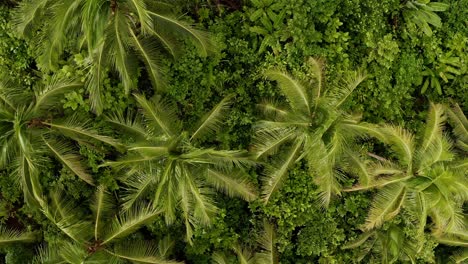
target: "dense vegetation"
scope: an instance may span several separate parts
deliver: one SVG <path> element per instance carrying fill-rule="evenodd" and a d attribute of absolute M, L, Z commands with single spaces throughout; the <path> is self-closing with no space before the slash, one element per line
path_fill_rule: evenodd
<path fill-rule="evenodd" d="M 468 0 L 208 0 L 5 0 L 0 5 L 0 263 L 456 263 L 468 261 L 467 201 L 468 189 Z"/>

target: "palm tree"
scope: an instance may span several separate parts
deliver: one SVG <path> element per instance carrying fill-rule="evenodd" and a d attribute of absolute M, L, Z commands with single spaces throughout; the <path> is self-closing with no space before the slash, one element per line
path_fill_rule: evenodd
<path fill-rule="evenodd" d="M 92 214 L 88 215 L 81 211 L 79 206 L 63 195 L 61 191 L 55 190 L 51 191 L 49 202 L 44 204 L 42 211 L 47 218 L 60 230 L 64 237 L 40 249 L 35 263 L 129 263 L 143 263 L 174 264 L 180 262 L 164 260 L 171 245 L 167 240 L 158 246 L 154 243 L 142 240 L 134 241 L 125 238 L 146 224 L 150 223 L 159 215 L 160 211 L 153 209 L 150 205 L 139 204 L 124 212 L 117 212 L 114 197 L 107 192 L 103 186 L 98 186 L 90 206 Z"/>
<path fill-rule="evenodd" d="M 339 179 L 343 174 L 340 169 L 340 162 L 350 151 L 350 145 L 354 136 L 355 126 L 359 126 L 359 117 L 349 115 L 340 108 L 352 92 L 365 78 L 362 74 L 357 73 L 341 80 L 340 85 L 326 87 L 321 61 L 311 58 L 308 62 L 312 79 L 306 83 L 296 79 L 287 73 L 276 69 L 266 71 L 265 75 L 268 79 L 277 81 L 279 87 L 288 102 L 282 103 L 272 100 L 258 105 L 269 119 L 258 122 L 253 147 L 257 159 L 278 153 L 279 148 L 283 154 L 273 160 L 273 165 L 267 168 L 263 182 L 263 198 L 266 204 L 275 192 L 279 189 L 291 166 L 305 159 L 317 185 L 319 186 L 321 202 L 324 206 L 328 205 L 333 194 L 339 194 L 341 189 Z"/>
<path fill-rule="evenodd" d="M 238 244 L 232 245 L 232 250 L 237 256 L 238 263 L 243 264 L 278 264 L 278 258 L 275 245 L 276 233 L 273 225 L 265 221 L 263 225 L 263 230 L 257 241 L 260 251 L 254 253 L 250 250 L 242 247 Z M 230 263 L 227 257 L 224 253 L 216 252 L 212 255 L 213 263 L 220 264 L 225 264 Z"/>
<path fill-rule="evenodd" d="M 0 83 L 0 169 L 9 171 L 16 181 L 23 189 L 25 200 L 31 204 L 42 203 L 42 192 L 39 180 L 39 172 L 44 163 L 44 154 L 51 154 L 65 166 L 80 178 L 89 184 L 93 184 L 93 179 L 81 162 L 81 158 L 74 150 L 74 146 L 67 138 L 72 138 L 80 142 L 87 142 L 97 140 L 118 147 L 118 143 L 108 137 L 98 135 L 87 122 L 81 122 L 75 115 L 62 121 L 52 114 L 60 101 L 59 96 L 68 91 L 83 86 L 79 82 L 52 76 L 49 80 L 36 85 L 33 92 L 24 87 L 16 85 L 6 77 L 1 78 Z"/>
<path fill-rule="evenodd" d="M 0 226 L 0 246 L 9 245 L 9 244 L 18 243 L 29 243 L 36 242 L 38 237 L 38 236 L 37 232 L 20 230 L 13 229 L 2 226 Z"/>
<path fill-rule="evenodd" d="M 122 182 L 127 188 L 123 206 L 126 209 L 131 207 L 136 201 L 146 197 L 151 192 L 153 204 L 164 213 L 166 222 L 170 224 L 174 221 L 176 214 L 176 208 L 180 208 L 186 227 L 187 240 L 191 243 L 192 231 L 192 226 L 203 225 L 209 225 L 213 215 L 217 209 L 212 198 L 212 187 L 222 191 L 231 196 L 236 195 L 248 201 L 255 199 L 255 190 L 248 182 L 244 169 L 253 163 L 244 151 L 218 150 L 211 148 L 204 148 L 200 146 L 200 140 L 212 135 L 220 128 L 222 119 L 225 115 L 230 103 L 230 98 L 224 99 L 202 118 L 198 124 L 192 129 L 185 131 L 178 119 L 174 105 L 168 101 L 157 97 L 147 100 L 144 96 L 134 95 L 140 107 L 140 112 L 136 115 L 131 113 L 126 117 L 120 114 L 115 115 L 108 120 L 134 136 L 137 141 L 128 148 L 128 154 L 120 160 L 107 162 L 103 165 L 128 170 L 127 177 L 121 178 Z"/>
<path fill-rule="evenodd" d="M 387 159 L 373 155 L 378 161 L 361 162 L 360 165 L 367 174 L 368 182 L 359 184 L 346 191 L 353 191 L 379 188 L 375 197 L 363 229 L 368 231 L 379 227 L 386 221 L 397 215 L 403 208 L 417 219 L 419 224 L 419 233 L 423 234 L 428 215 L 432 220 L 434 236 L 442 243 L 453 245 L 465 245 L 468 237 L 466 226 L 466 218 L 463 212 L 463 204 L 468 200 L 468 186 L 466 164 L 466 160 L 459 160 L 456 153 L 452 151 L 452 144 L 444 133 L 442 128 L 446 118 L 443 105 L 431 104 L 424 132 L 416 136 L 400 127 L 390 125 L 368 126 L 368 132 L 376 137 L 389 146 L 394 158 Z"/>
<path fill-rule="evenodd" d="M 175 57 L 180 53 L 181 43 L 175 38 L 179 36 L 191 38 L 201 55 L 205 55 L 214 49 L 206 33 L 195 29 L 187 23 L 180 20 L 171 12 L 175 8 L 168 2 L 151 0 L 27 0 L 21 2 L 14 17 L 14 24 L 20 35 L 33 39 L 40 53 L 38 57 L 38 64 L 41 69 L 48 70 L 55 69 L 58 60 L 65 50 L 69 49 L 71 45 L 79 46 L 73 49 L 79 51 L 85 49 L 89 63 L 87 79 L 87 87 L 90 94 L 91 106 L 96 113 L 100 114 L 103 108 L 101 91 L 107 68 L 113 69 L 118 73 L 127 93 L 135 86 L 135 79 L 138 74 L 138 58 L 145 64 L 147 72 L 154 86 L 160 89 L 164 89 L 159 57 L 161 56 L 160 47 Z"/>

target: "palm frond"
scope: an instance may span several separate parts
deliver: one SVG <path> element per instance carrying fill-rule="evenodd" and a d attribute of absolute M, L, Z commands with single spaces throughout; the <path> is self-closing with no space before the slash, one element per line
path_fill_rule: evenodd
<path fill-rule="evenodd" d="M 287 106 L 286 107 L 281 104 L 281 103 L 276 101 L 272 99 L 268 99 L 270 100 L 265 100 L 261 103 L 257 104 L 258 107 L 267 118 L 269 117 L 273 120 L 277 121 L 282 120 L 286 118 L 290 112 L 290 108 L 289 110 Z"/>
<path fill-rule="evenodd" d="M 108 64 L 106 55 L 104 51 L 104 43 L 102 43 L 91 52 L 93 52 L 90 58 L 90 62 L 89 70 L 87 74 L 86 86 L 89 93 L 89 97 L 91 105 L 91 109 L 98 115 L 102 113 L 104 105 L 103 104 L 103 94 L 102 90 L 104 85 L 104 80 L 107 76 L 107 71 L 105 70 Z"/>
<path fill-rule="evenodd" d="M 454 134 L 458 139 L 459 140 L 466 145 L 468 144 L 468 120 L 467 118 L 458 104 L 454 104 L 451 108 L 447 107 L 445 108 L 447 113 L 449 117 L 449 123 L 452 125 Z"/>
<path fill-rule="evenodd" d="M 129 2 L 132 10 L 133 11 L 138 15 L 139 21 L 140 26 L 141 24 L 141 30 L 143 34 L 147 33 L 149 29 L 153 27 L 153 20 L 148 9 L 146 4 L 144 0 L 129 0 L 126 2 Z"/>
<path fill-rule="evenodd" d="M 279 189 L 291 166 L 295 163 L 295 159 L 300 150 L 302 146 L 302 142 L 298 141 L 293 145 L 287 154 L 286 157 L 281 159 L 277 161 L 275 166 L 267 168 L 264 176 L 262 180 L 262 194 L 265 205 L 269 201 L 273 194 Z"/>
<path fill-rule="evenodd" d="M 127 94 L 136 84 L 134 80 L 138 70 L 138 63 L 135 57 L 130 51 L 131 37 L 131 28 L 125 15 L 117 8 L 112 16 L 113 22 L 108 24 L 108 28 L 106 30 L 106 45 L 105 49 L 109 51 L 111 56 L 110 60 L 118 73 Z"/>
<path fill-rule="evenodd" d="M 63 121 L 46 122 L 42 122 L 52 128 L 57 130 L 66 136 L 76 140 L 81 140 L 90 139 L 94 140 L 99 141 L 112 146 L 120 150 L 122 149 L 122 145 L 116 140 L 110 137 L 101 135 L 91 127 L 89 121 L 82 121 L 77 118 L 77 116 L 72 116 Z"/>
<path fill-rule="evenodd" d="M 190 140 L 199 139 L 200 137 L 209 136 L 215 134 L 221 127 L 223 119 L 226 117 L 227 111 L 232 102 L 231 103 L 232 97 L 230 96 L 226 97 L 214 107 L 211 111 L 204 115 L 195 127 L 194 131 L 191 136 Z"/>
<path fill-rule="evenodd" d="M 100 238 L 100 236 L 103 224 L 106 218 L 110 216 L 115 206 L 113 200 L 110 196 L 106 191 L 104 186 L 100 185 L 97 188 L 93 198 L 94 198 L 91 203 L 91 208 L 93 212 L 94 216 L 94 237 L 97 242 Z"/>
<path fill-rule="evenodd" d="M 450 257 L 456 264 L 465 263 L 468 259 L 468 248 L 464 248 L 457 251 Z"/>
<path fill-rule="evenodd" d="M 33 261 L 31 262 L 34 264 L 66 264 L 66 262 L 59 254 L 59 246 L 54 244 L 49 244 L 47 245 L 43 244 L 37 249 L 37 253 L 34 257 Z"/>
<path fill-rule="evenodd" d="M 212 191 L 204 186 L 199 181 L 194 181 L 193 177 L 190 177 L 187 170 L 183 170 L 185 171 L 186 178 L 185 182 L 193 200 L 193 215 L 197 222 L 205 226 L 209 226 L 212 222 L 213 216 L 217 211 L 218 208 L 216 207 L 212 198 Z"/>
<path fill-rule="evenodd" d="M 25 36 L 30 34 L 31 26 L 37 19 L 41 17 L 43 10 L 48 7 L 50 0 L 28 0 L 26 1 L 22 1 L 14 12 L 12 23 L 15 29 L 21 36 Z"/>
<path fill-rule="evenodd" d="M 367 160 L 363 160 L 359 153 L 349 150 L 345 151 L 346 154 L 347 166 L 344 166 L 347 168 L 346 171 L 350 172 L 358 176 L 360 185 L 367 186 L 371 184 L 374 180 L 374 178 L 369 172 L 369 170 L 367 166 Z"/>
<path fill-rule="evenodd" d="M 131 241 L 119 243 L 115 246 L 113 251 L 107 251 L 111 254 L 119 258 L 130 261 L 134 263 L 143 263 L 166 264 L 174 264 L 183 263 L 177 261 L 165 260 L 163 256 L 161 256 L 160 251 L 158 246 L 152 243 L 145 241 L 137 240 L 139 241 Z"/>
<path fill-rule="evenodd" d="M 38 234 L 34 232 L 27 231 L 23 231 L 12 229 L 7 228 L 2 226 L 0 226 L 0 245 L 2 245 L 14 243 L 30 243 L 35 242 L 38 238 Z"/>
<path fill-rule="evenodd" d="M 368 231 L 370 232 L 365 232 L 362 234 L 356 239 L 355 240 L 348 243 L 343 246 L 342 249 L 351 249 L 359 247 L 367 241 L 371 236 L 375 235 L 376 231 Z"/>
<path fill-rule="evenodd" d="M 159 91 L 164 91 L 166 88 L 166 84 L 164 81 L 162 68 L 160 64 L 160 59 L 161 54 L 158 48 L 152 39 L 142 37 L 138 36 L 130 29 L 130 36 L 132 41 L 132 45 L 138 53 L 146 66 L 146 70 L 155 89 Z"/>
<path fill-rule="evenodd" d="M 257 159 L 262 157 L 265 155 L 269 155 L 274 154 L 278 151 L 279 147 L 283 145 L 287 142 L 295 137 L 295 130 L 288 128 L 278 128 L 276 129 L 266 129 L 258 130 L 254 137 L 253 150 Z"/>
<path fill-rule="evenodd" d="M 426 124 L 420 147 L 421 152 L 425 152 L 434 141 L 441 137 L 442 133 L 443 125 L 446 119 L 444 114 L 444 110 L 442 105 L 438 104 L 433 104 L 431 101 L 431 104 L 426 122 Z"/>
<path fill-rule="evenodd" d="M 37 93 L 36 92 L 35 111 L 42 109 L 47 109 L 57 104 L 59 101 L 57 97 L 68 91 L 79 88 L 83 86 L 83 84 L 75 80 L 71 79 L 64 79 L 57 76 L 52 76 L 51 79 L 45 86 L 42 90 Z"/>
<path fill-rule="evenodd" d="M 172 17 L 169 15 L 165 15 L 155 12 L 148 11 L 154 19 L 155 27 L 158 28 L 163 28 L 171 32 L 191 39 L 201 55 L 205 56 L 214 51 L 216 51 L 216 47 L 209 34 L 205 32 L 196 29 L 192 26 L 187 23 Z"/>
<path fill-rule="evenodd" d="M 258 240 L 258 242 L 263 251 L 255 254 L 256 263 L 261 264 L 274 264 L 278 263 L 278 258 L 277 256 L 275 242 L 276 238 L 276 234 L 273 225 L 265 221 L 264 224 L 263 231 L 261 235 Z"/>
<path fill-rule="evenodd" d="M 43 136 L 42 138 L 44 143 L 57 158 L 63 164 L 68 168 L 76 175 L 81 179 L 91 185 L 94 185 L 94 181 L 92 175 L 89 174 L 82 161 L 82 157 L 75 151 L 72 146 L 65 141 L 61 140 L 57 140 L 52 138 L 47 138 Z"/>
<path fill-rule="evenodd" d="M 88 257 L 88 253 L 86 249 L 82 244 L 66 241 L 62 241 L 59 246 L 60 253 L 59 253 L 62 258 L 67 262 L 65 263 L 85 263 Z"/>
<path fill-rule="evenodd" d="M 136 137 L 136 139 L 144 139 L 148 136 L 144 126 L 144 122 L 142 119 L 141 115 L 138 114 L 131 111 L 128 111 L 126 115 L 119 112 L 112 114 L 106 118 L 108 122 L 117 127 L 123 129 L 128 133 Z"/>
<path fill-rule="evenodd" d="M 102 240 L 103 240 L 102 245 L 110 243 L 117 239 L 124 237 L 130 234 L 144 225 L 149 223 L 155 219 L 159 215 L 160 211 L 153 209 L 151 205 L 138 204 L 131 209 L 125 212 L 114 218 L 110 224 L 107 232 L 103 235 Z"/>
<path fill-rule="evenodd" d="M 145 116 L 148 121 L 151 122 L 152 126 L 155 130 L 159 130 L 165 134 L 169 137 L 175 136 L 179 128 L 179 124 L 174 120 L 178 120 L 176 114 L 176 110 L 173 104 L 165 100 L 163 100 L 157 97 L 153 97 L 151 100 L 147 100 L 144 96 L 135 94 L 135 97 L 139 105 L 142 109 Z"/>
<path fill-rule="evenodd" d="M 326 96 L 332 101 L 334 106 L 337 107 L 341 106 L 348 98 L 361 82 L 363 82 L 366 77 L 362 72 L 358 71 L 349 75 L 341 81 L 342 83 L 337 87 L 333 89 L 328 90 Z"/>
<path fill-rule="evenodd" d="M 309 73 L 314 77 L 313 80 L 312 87 L 314 99 L 316 101 L 320 100 L 321 97 L 324 90 L 325 78 L 323 70 L 325 66 L 324 63 L 323 59 L 312 58 L 311 56 L 307 62 L 309 66 Z"/>
<path fill-rule="evenodd" d="M 373 202 L 364 226 L 365 230 L 370 230 L 376 227 L 381 226 L 384 221 L 389 219 L 396 215 L 400 209 L 402 201 L 403 201 L 405 196 L 406 190 L 404 185 L 399 183 L 395 183 L 387 186 L 378 192 Z"/>
<path fill-rule="evenodd" d="M 293 77 L 287 73 L 276 69 L 271 70 L 267 70 L 264 74 L 268 79 L 273 80 L 278 82 L 279 87 L 288 100 L 292 108 L 297 110 L 305 114 L 310 114 L 310 99 L 307 91 L 305 87 L 297 80 Z"/>
<path fill-rule="evenodd" d="M 413 135 L 404 129 L 400 127 L 389 125 L 383 125 L 382 130 L 386 136 L 385 143 L 389 144 L 392 149 L 398 156 L 398 158 L 402 164 L 407 165 L 409 169 L 407 170 L 411 170 L 412 166 L 414 151 L 414 139 Z"/>
<path fill-rule="evenodd" d="M 254 264 L 256 260 L 254 257 L 254 254 L 249 250 L 245 248 L 242 248 L 240 245 L 236 244 L 237 245 L 233 245 L 232 248 L 236 254 L 237 255 L 237 259 L 239 264 Z"/>
<path fill-rule="evenodd" d="M 157 174 L 157 169 L 149 169 L 144 172 L 134 175 L 124 180 L 123 183 L 127 186 L 125 190 L 122 198 L 123 202 L 122 206 L 123 210 L 129 210 L 132 206 L 152 189 L 153 189 L 156 182 Z"/>
<path fill-rule="evenodd" d="M 208 169 L 206 178 L 207 182 L 214 186 L 216 189 L 221 190 L 230 196 L 238 196 L 242 198 L 247 201 L 251 201 L 256 199 L 257 195 L 255 190 L 251 183 L 247 180 L 244 174 L 240 172 L 232 173 L 232 172 L 228 175 L 216 170 Z"/>

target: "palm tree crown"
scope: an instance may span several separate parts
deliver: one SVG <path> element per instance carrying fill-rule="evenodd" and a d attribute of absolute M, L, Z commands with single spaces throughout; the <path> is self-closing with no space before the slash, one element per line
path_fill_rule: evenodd
<path fill-rule="evenodd" d="M 172 14 L 173 6 L 162 1 L 147 0 L 27 0 L 21 3 L 15 15 L 14 23 L 18 32 L 22 35 L 31 37 L 36 43 L 40 52 L 38 59 L 38 65 L 45 70 L 53 70 L 56 66 L 59 57 L 68 48 L 67 44 L 77 39 L 82 40 L 74 42 L 80 45 L 74 50 L 86 50 L 89 63 L 89 72 L 87 78 L 87 85 L 90 95 L 92 109 L 98 114 L 102 112 L 102 104 L 101 91 L 107 68 L 116 69 L 127 92 L 133 88 L 135 79 L 138 74 L 138 62 L 137 57 L 143 61 L 149 76 L 155 87 L 163 88 L 164 84 L 161 77 L 159 58 L 161 54 L 160 46 L 174 56 L 179 53 L 181 44 L 176 40 L 175 35 L 193 39 L 200 53 L 204 55 L 213 50 L 213 46 L 205 33 L 194 29 L 188 24 L 178 19 Z M 34 35 L 38 28 L 38 35 Z"/>
<path fill-rule="evenodd" d="M 73 144 L 65 138 L 69 137 L 82 142 L 97 140 L 119 147 L 117 143 L 110 138 L 99 135 L 85 122 L 80 122 L 80 120 L 73 116 L 64 120 L 52 114 L 60 101 L 56 99 L 65 92 L 83 86 L 78 82 L 53 76 L 49 80 L 35 86 L 33 92 L 24 87 L 18 86 L 5 77 L 0 80 L 0 144 L 1 148 L 0 159 L 0 168 L 9 170 L 23 190 L 26 202 L 42 202 L 42 192 L 38 177 L 40 169 L 44 164 L 44 154 L 52 154 L 65 166 L 87 183 L 93 184 L 93 179 L 81 162 L 81 158 L 74 150 Z"/>
<path fill-rule="evenodd" d="M 370 180 L 353 187 L 349 191 L 379 188 L 369 213 L 364 229 L 369 230 L 381 226 L 383 222 L 394 217 L 403 207 L 418 220 L 421 235 L 426 225 L 427 217 L 431 217 L 434 229 L 433 233 L 441 242 L 453 245 L 466 245 L 466 221 L 463 211 L 463 205 L 468 200 L 467 160 L 459 159 L 453 150 L 451 141 L 443 132 L 442 128 L 446 118 L 443 105 L 431 104 L 424 132 L 416 136 L 399 127 L 387 125 L 369 127 L 369 133 L 376 137 L 389 146 L 395 158 L 389 159 L 378 157 L 378 161 L 367 161 L 360 164 Z"/>
<path fill-rule="evenodd" d="M 157 97 L 147 100 L 144 96 L 136 95 L 135 97 L 141 109 L 141 114 L 125 116 L 119 115 L 109 118 L 111 122 L 132 134 L 137 140 L 128 150 L 127 156 L 119 160 L 107 162 L 103 165 L 127 169 L 130 175 L 121 180 L 128 187 L 127 194 L 124 198 L 124 208 L 128 208 L 136 201 L 152 192 L 153 201 L 155 206 L 163 211 L 167 223 L 172 223 L 176 215 L 176 208 L 180 208 L 186 227 L 186 232 L 189 242 L 192 235 L 192 225 L 210 225 L 212 215 L 217 210 L 212 198 L 212 190 L 210 186 L 223 191 L 229 195 L 237 195 L 249 201 L 256 197 L 255 191 L 245 178 L 244 168 L 252 163 L 244 151 L 230 151 L 199 147 L 199 141 L 217 131 L 230 103 L 229 97 L 223 100 L 201 119 L 194 129 L 187 131 L 183 130 L 182 125 L 179 121 L 173 104 L 166 100 Z"/>
<path fill-rule="evenodd" d="M 279 188 L 290 167 L 302 159 L 306 160 L 310 169 L 321 192 L 321 201 L 323 205 L 328 206 L 332 195 L 340 192 L 340 186 L 338 179 L 342 173 L 337 169 L 340 160 L 349 150 L 349 146 L 353 136 L 354 126 L 358 125 L 359 118 L 345 113 L 340 107 L 364 78 L 362 74 L 356 73 L 348 78 L 341 80 L 341 85 L 334 87 L 326 87 L 322 70 L 323 64 L 318 60 L 310 59 L 308 65 L 311 70 L 312 80 L 308 83 L 303 83 L 285 72 L 278 70 L 267 70 L 264 75 L 269 79 L 277 81 L 282 93 L 286 97 L 287 103 L 281 104 L 272 100 L 259 105 L 269 120 L 259 121 L 253 147 L 257 158 L 261 158 L 268 155 L 275 154 L 281 146 L 288 148 L 282 151 L 283 153 L 267 171 L 264 179 L 263 194 L 265 202 L 269 200 L 274 192 Z"/>

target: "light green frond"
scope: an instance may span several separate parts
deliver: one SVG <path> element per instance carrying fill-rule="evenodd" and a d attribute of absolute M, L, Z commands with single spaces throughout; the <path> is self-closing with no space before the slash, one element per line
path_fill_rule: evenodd
<path fill-rule="evenodd" d="M 154 132 L 162 131 L 166 136 L 171 137 L 175 136 L 179 129 L 179 125 L 177 122 L 178 118 L 176 114 L 176 110 L 174 105 L 169 102 L 158 97 L 154 97 L 150 100 L 147 100 L 143 95 L 139 95 L 135 94 L 135 97 L 139 105 L 142 109 L 145 116 L 148 121 L 156 131 Z"/>
<path fill-rule="evenodd" d="M 387 185 L 387 186 L 378 192 L 372 203 L 371 208 L 364 227 L 366 230 L 370 230 L 374 228 L 379 227 L 383 224 L 383 222 L 395 216 L 399 211 L 405 196 L 406 190 L 405 185 L 398 183 Z"/>
<path fill-rule="evenodd" d="M 72 116 L 63 121 L 45 122 L 43 123 L 49 125 L 52 129 L 56 129 L 64 135 L 78 141 L 83 140 L 87 140 L 91 139 L 94 140 L 99 141 L 112 146 L 120 150 L 122 149 L 122 145 L 116 140 L 110 137 L 101 135 L 94 129 L 93 129 L 88 121 L 82 121 L 77 118 L 77 116 Z"/>
<path fill-rule="evenodd" d="M 144 139 L 148 136 L 141 115 L 128 110 L 127 114 L 125 115 L 119 112 L 111 115 L 107 117 L 107 121 L 113 125 L 124 130 L 134 136 L 138 139 Z"/>
<path fill-rule="evenodd" d="M 87 74 L 86 86 L 89 93 L 89 97 L 91 105 L 91 109 L 97 114 L 100 115 L 103 110 L 103 94 L 102 90 L 104 85 L 104 80 L 107 76 L 106 68 L 108 64 L 106 54 L 104 50 L 104 43 L 99 44 L 93 52 L 90 57 L 90 63 L 89 70 Z"/>
<path fill-rule="evenodd" d="M 236 254 L 237 255 L 237 259 L 239 264 L 254 264 L 256 263 L 256 259 L 254 258 L 254 254 L 249 250 L 245 248 L 242 248 L 240 245 L 236 244 L 237 245 L 233 245 L 232 248 Z"/>
<path fill-rule="evenodd" d="M 227 264 L 229 263 L 227 258 L 225 254 L 220 252 L 214 252 L 211 258 L 213 263 L 218 264 Z"/>
<path fill-rule="evenodd" d="M 104 186 L 99 185 L 96 190 L 92 201 L 91 202 L 91 208 L 93 212 L 94 216 L 94 237 L 96 241 L 99 241 L 102 228 L 103 228 L 103 222 L 111 215 L 113 210 L 116 207 L 112 198 L 106 191 Z"/>
<path fill-rule="evenodd" d="M 453 131 L 458 140 L 465 144 L 465 147 L 468 143 L 468 120 L 467 118 L 458 104 L 453 104 L 452 108 L 446 107 L 446 111 L 449 117 L 449 122 L 452 126 L 453 127 Z"/>
<path fill-rule="evenodd" d="M 247 201 L 251 201 L 256 199 L 257 195 L 254 187 L 247 179 L 244 173 L 238 172 L 231 172 L 227 174 L 216 170 L 208 169 L 206 179 L 208 183 L 213 186 L 218 190 L 221 190 L 230 196 L 238 196 L 242 198 Z"/>
<path fill-rule="evenodd" d="M 160 61 L 160 51 L 152 39 L 148 38 L 144 38 L 136 35 L 133 30 L 130 30 L 130 34 L 131 40 L 132 45 L 142 59 L 146 66 L 146 70 L 155 89 L 159 91 L 164 91 L 166 88 L 166 84 L 163 79 L 163 73 L 161 69 Z"/>
<path fill-rule="evenodd" d="M 204 226 L 210 226 L 212 222 L 213 216 L 217 211 L 214 200 L 211 198 L 213 194 L 211 190 L 205 187 L 202 183 L 198 182 L 194 182 L 190 176 L 186 174 L 186 183 L 193 200 L 193 215 L 196 222 Z"/>
<path fill-rule="evenodd" d="M 266 167 L 265 174 L 262 180 L 262 197 L 265 204 L 268 203 L 273 194 L 278 190 L 286 177 L 291 166 L 295 163 L 297 155 L 298 155 L 302 146 L 302 141 L 297 141 L 299 142 L 295 142 L 285 157 L 276 161 L 272 167 Z"/>
<path fill-rule="evenodd" d="M 443 125 L 446 119 L 443 106 L 439 104 L 435 104 L 431 103 L 431 104 L 426 122 L 424 133 L 422 137 L 420 148 L 421 152 L 425 152 L 433 142 L 438 140 L 442 135 Z"/>
<path fill-rule="evenodd" d="M 211 52 L 216 51 L 216 47 L 211 39 L 209 34 L 205 32 L 196 29 L 192 26 L 185 22 L 168 15 L 164 15 L 160 13 L 154 12 L 148 11 L 154 19 L 155 28 L 163 28 L 170 32 L 177 34 L 192 40 L 197 49 L 201 55 L 206 56 Z"/>
<path fill-rule="evenodd" d="M 382 131 L 386 134 L 385 143 L 389 144 L 393 151 L 395 151 L 398 156 L 398 158 L 402 164 L 408 166 L 408 170 L 411 170 L 412 166 L 414 151 L 414 139 L 413 135 L 403 128 L 401 127 L 389 125 L 382 125 Z"/>
<path fill-rule="evenodd" d="M 253 151 L 257 159 L 265 156 L 266 155 L 273 155 L 278 151 L 279 147 L 283 145 L 287 142 L 295 138 L 295 130 L 287 128 L 278 128 L 276 129 L 263 129 L 259 130 L 255 133 L 253 147 Z"/>
<path fill-rule="evenodd" d="M 362 72 L 358 71 L 348 75 L 342 81 L 341 79 L 341 84 L 334 88 L 327 91 L 326 97 L 330 99 L 335 107 L 340 107 L 349 97 L 352 93 L 357 87 L 366 77 Z"/>
<path fill-rule="evenodd" d="M 276 241 L 276 234 L 273 225 L 265 221 L 264 224 L 263 231 L 261 235 L 258 240 L 259 245 L 262 249 L 262 252 L 256 253 L 255 256 L 256 262 L 254 263 L 261 264 L 274 264 L 278 263 L 278 259 L 275 245 Z"/>
<path fill-rule="evenodd" d="M 129 210 L 125 212 L 114 218 L 110 224 L 109 223 L 109 228 L 102 238 L 102 245 L 107 244 L 115 240 L 126 236 L 130 234 L 144 225 L 149 223 L 155 219 L 159 215 L 160 211 L 156 210 L 150 205 L 138 204 Z"/>
<path fill-rule="evenodd" d="M 38 18 L 40 18 L 43 11 L 49 4 L 50 0 L 29 0 L 25 1 L 21 1 L 14 13 L 12 23 L 15 30 L 22 36 L 30 35 L 31 25 L 36 22 Z"/>
<path fill-rule="evenodd" d="M 310 114 L 310 99 L 307 91 L 305 87 L 297 80 L 293 77 L 287 73 L 280 70 L 272 69 L 274 70 L 267 70 L 264 74 L 268 79 L 273 80 L 278 82 L 279 87 L 288 100 L 292 108 L 297 110 L 305 114 Z"/>
<path fill-rule="evenodd" d="M 74 263 L 72 264 L 84 263 L 88 257 L 88 253 L 86 249 L 82 244 L 76 243 L 72 243 L 68 241 L 62 241 L 58 247 L 59 247 L 60 253 L 59 253 L 62 259 L 63 258 L 66 262 L 67 263 Z"/>
<path fill-rule="evenodd" d="M 347 150 L 346 152 L 345 150 L 346 156 L 345 156 L 347 163 L 345 166 L 345 170 L 352 173 L 353 174 L 358 176 L 359 181 L 360 185 L 364 186 L 368 186 L 369 185 L 374 181 L 374 177 L 369 173 L 369 170 L 367 166 L 368 162 L 368 161 L 363 159 L 359 153 L 349 150 Z"/>
<path fill-rule="evenodd" d="M 108 28 L 106 30 L 106 50 L 108 50 L 110 56 L 110 60 L 117 71 L 118 72 L 126 93 L 128 94 L 130 90 L 135 88 L 136 84 L 136 79 L 138 68 L 138 63 L 136 58 L 130 50 L 131 36 L 130 30 L 131 30 L 127 17 L 117 8 L 112 18 L 113 22 L 108 24 Z"/>
<path fill-rule="evenodd" d="M 459 234 L 461 235 L 453 234 L 447 234 L 437 235 L 435 236 L 438 242 L 446 245 L 455 246 L 468 247 L 468 237 L 466 233 L 464 234 Z"/>
<path fill-rule="evenodd" d="M 153 20 L 148 9 L 146 4 L 144 0 L 129 0 L 126 2 L 129 2 L 132 10 L 133 11 L 138 15 L 138 21 L 141 26 L 141 30 L 144 34 L 148 32 L 148 30 L 152 28 L 153 26 Z"/>
<path fill-rule="evenodd" d="M 157 173 L 157 169 L 149 169 L 144 172 L 134 175 L 124 180 L 123 183 L 128 187 L 126 187 L 122 198 L 123 202 L 122 206 L 123 210 L 129 210 L 134 204 L 145 196 L 150 190 L 154 189 L 154 184 L 156 183 Z"/>
<path fill-rule="evenodd" d="M 74 89 L 77 89 L 83 86 L 83 84 L 75 80 L 71 79 L 64 79 L 60 77 L 56 76 L 52 76 L 51 80 L 47 83 L 43 89 L 36 94 L 35 111 L 40 110 L 50 109 L 50 107 L 55 106 L 59 103 L 58 96 L 63 95 L 64 93 Z"/>
<path fill-rule="evenodd" d="M 271 100 L 266 100 L 261 103 L 257 104 L 258 107 L 263 113 L 267 118 L 271 116 L 271 120 L 279 121 L 281 120 L 285 120 L 288 115 L 289 113 L 290 115 L 290 109 L 287 109 L 289 108 L 282 105 L 280 104 L 282 103 L 269 99 Z"/>
<path fill-rule="evenodd" d="M 38 238 L 38 234 L 34 232 L 16 230 L 7 228 L 2 226 L 0 226 L 0 245 L 4 245 L 14 243 L 30 243 L 35 242 Z"/>
<path fill-rule="evenodd" d="M 49 244 L 47 245 L 42 245 L 37 249 L 37 253 L 34 257 L 33 261 L 31 262 L 34 264 L 67 264 L 67 263 L 59 254 L 59 246 L 55 244 Z"/>
<path fill-rule="evenodd" d="M 191 137 L 190 140 L 199 139 L 200 137 L 209 136 L 215 134 L 221 127 L 223 119 L 226 117 L 227 111 L 232 102 L 232 97 L 228 96 L 219 103 L 208 113 L 203 116 L 197 125 L 196 125 Z"/>
<path fill-rule="evenodd" d="M 324 60 L 322 59 L 312 58 L 311 56 L 307 62 L 309 66 L 309 73 L 311 74 L 313 78 L 311 81 L 314 99 L 316 101 L 320 99 L 324 90 L 325 77 L 324 74 L 323 70 L 325 66 L 324 64 Z"/>
<path fill-rule="evenodd" d="M 150 242 L 138 240 L 139 241 L 131 241 L 119 243 L 115 245 L 113 251 L 107 251 L 111 254 L 119 258 L 129 261 L 133 263 L 142 263 L 165 264 L 172 264 L 183 263 L 178 261 L 165 260 L 163 256 L 161 256 L 158 246 Z"/>
<path fill-rule="evenodd" d="M 342 247 L 342 249 L 351 249 L 359 247 L 365 243 L 368 239 L 374 235 L 375 235 L 376 231 L 368 231 L 370 232 L 365 232 L 358 237 L 358 238 L 353 241 L 349 242 Z"/>
<path fill-rule="evenodd" d="M 468 261 L 468 248 L 464 248 L 455 252 L 450 258 L 457 264 L 466 263 L 464 262 Z"/>
<path fill-rule="evenodd" d="M 73 146 L 67 142 L 63 140 L 59 140 L 51 138 L 47 138 L 43 136 L 42 139 L 45 144 L 60 162 L 73 172 L 76 175 L 81 179 L 91 185 L 94 185 L 94 181 L 92 176 L 88 173 L 86 168 L 82 161 L 82 157 L 74 150 Z"/>

